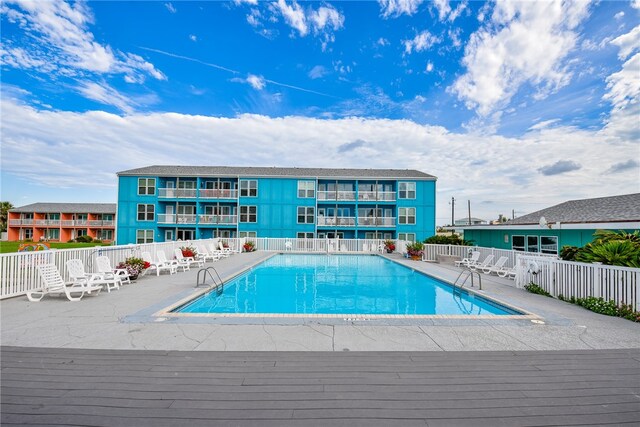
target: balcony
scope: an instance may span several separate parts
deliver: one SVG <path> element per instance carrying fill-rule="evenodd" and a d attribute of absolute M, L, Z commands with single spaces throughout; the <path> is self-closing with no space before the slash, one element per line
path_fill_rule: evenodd
<path fill-rule="evenodd" d="M 197 198 L 197 189 L 168 188 L 158 188 L 158 198 Z"/>
<path fill-rule="evenodd" d="M 34 224 L 34 220 L 32 219 L 10 219 L 9 221 L 9 225 L 12 226 L 28 225 L 30 226 Z"/>
<path fill-rule="evenodd" d="M 158 224 L 196 224 L 196 215 L 186 214 L 158 214 Z"/>
<path fill-rule="evenodd" d="M 114 221 L 112 220 L 90 220 L 89 222 L 88 220 L 88 225 L 92 227 L 105 227 L 114 226 Z"/>
<path fill-rule="evenodd" d="M 317 191 L 317 199 L 320 201 L 356 201 L 356 195 L 355 191 Z"/>
<path fill-rule="evenodd" d="M 396 217 L 358 217 L 358 226 L 369 227 L 395 227 L 396 223 Z"/>
<path fill-rule="evenodd" d="M 41 220 L 35 220 L 35 225 L 44 226 L 60 226 L 60 220 L 51 220 L 43 219 L 45 220 L 39 219 Z"/>
<path fill-rule="evenodd" d="M 396 192 L 386 192 L 364 191 L 360 191 L 358 194 L 358 201 L 370 202 L 379 201 L 391 201 L 391 202 L 396 200 Z"/>
<path fill-rule="evenodd" d="M 199 215 L 199 225 L 233 225 L 237 224 L 237 215 Z"/>
<path fill-rule="evenodd" d="M 200 199 L 238 199 L 238 189 L 200 189 Z"/>
<path fill-rule="evenodd" d="M 356 221 L 356 217 L 327 217 L 319 216 L 317 219 L 317 225 L 320 226 L 343 227 L 355 227 Z"/>

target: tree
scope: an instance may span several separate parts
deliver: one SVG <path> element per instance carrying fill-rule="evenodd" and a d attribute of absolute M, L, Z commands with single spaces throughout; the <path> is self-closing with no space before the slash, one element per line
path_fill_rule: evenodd
<path fill-rule="evenodd" d="M 0 232 L 4 232 L 7 231 L 8 213 L 8 211 L 14 207 L 10 202 L 6 201 L 2 201 L 1 203 L 0 201 Z"/>

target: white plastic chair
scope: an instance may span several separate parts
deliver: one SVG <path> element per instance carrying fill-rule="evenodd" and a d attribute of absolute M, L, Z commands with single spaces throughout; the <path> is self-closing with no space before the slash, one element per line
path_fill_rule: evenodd
<path fill-rule="evenodd" d="M 55 264 L 45 264 L 37 266 L 38 273 L 44 284 L 43 288 L 40 290 L 27 292 L 27 297 L 30 302 L 39 302 L 45 295 L 60 295 L 64 294 L 69 301 L 77 301 L 81 300 L 85 293 L 93 293 L 93 295 L 98 295 L 102 288 L 96 285 L 88 285 L 86 281 L 72 283 L 70 287 L 66 285 Z"/>
<path fill-rule="evenodd" d="M 493 254 L 487 256 L 483 262 L 481 263 L 470 264 L 469 267 L 470 268 L 475 271 L 476 270 L 482 270 L 486 267 L 490 265 L 493 260 L 494 256 Z"/>
<path fill-rule="evenodd" d="M 485 275 L 486 274 L 496 273 L 501 270 L 508 259 L 508 257 L 502 255 L 494 265 L 489 265 L 483 268 L 482 267 L 482 271 Z"/>
<path fill-rule="evenodd" d="M 67 271 L 68 271 L 70 279 L 74 282 L 84 282 L 89 286 L 94 285 L 104 286 L 109 293 L 113 289 L 119 289 L 121 282 L 120 278 L 113 275 L 113 274 L 108 278 L 104 275 L 100 273 L 85 273 L 84 265 L 80 259 L 71 259 L 66 262 Z"/>
<path fill-rule="evenodd" d="M 179 266 L 186 267 L 187 271 L 191 265 L 195 264 L 199 267 L 203 267 L 205 262 L 201 259 L 196 259 L 192 257 L 185 257 L 183 254 L 181 249 L 177 248 L 173 250 Z"/>
<path fill-rule="evenodd" d="M 468 267 L 472 264 L 476 264 L 479 259 L 480 255 L 480 251 L 472 251 L 471 256 L 472 257 L 466 258 L 461 259 L 463 260 L 455 261 L 455 266 L 461 267 L 462 266 Z"/>
<path fill-rule="evenodd" d="M 110 278 L 111 276 L 119 278 L 121 285 L 125 283 L 130 284 L 130 275 L 126 269 L 113 269 L 110 263 L 110 259 L 106 256 L 97 256 L 96 259 L 96 267 L 99 273 L 103 274 L 106 278 Z"/>
<path fill-rule="evenodd" d="M 170 275 L 177 273 L 177 265 L 169 264 L 168 262 L 154 261 L 151 256 L 149 252 L 141 252 L 142 259 L 149 263 L 150 265 L 147 271 L 155 270 L 158 277 L 162 271 L 168 271 Z M 163 251 L 158 251 L 158 253 L 162 253 L 166 261 L 166 256 Z"/>

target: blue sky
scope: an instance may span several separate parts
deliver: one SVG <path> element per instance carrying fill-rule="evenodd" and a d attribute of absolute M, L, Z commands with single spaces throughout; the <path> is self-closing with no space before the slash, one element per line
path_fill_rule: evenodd
<path fill-rule="evenodd" d="M 499 1 L 494 3 L 404 0 L 333 2 L 280 2 L 61 2 L 7 1 L 0 6 L 2 33 L 0 56 L 2 71 L 2 199 L 20 205 L 38 201 L 116 201 L 116 171 L 153 164 L 247 165 L 337 167 L 415 168 L 438 176 L 438 225 L 450 221 L 450 197 L 465 205 L 471 199 L 474 216 L 492 218 L 515 211 L 522 214 L 569 199 L 640 192 L 639 98 L 640 88 L 640 2 Z"/>

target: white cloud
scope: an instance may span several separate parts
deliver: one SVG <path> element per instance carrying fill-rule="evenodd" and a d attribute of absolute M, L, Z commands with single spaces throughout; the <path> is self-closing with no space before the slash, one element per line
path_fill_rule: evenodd
<path fill-rule="evenodd" d="M 167 9 L 170 13 L 175 14 L 177 12 L 176 8 L 171 4 L 173 3 L 168 2 L 164 4 Z"/>
<path fill-rule="evenodd" d="M 617 45 L 620 49 L 618 56 L 620 60 L 624 60 L 632 53 L 640 49 L 640 24 L 634 28 L 628 33 L 622 35 L 610 41 L 611 44 Z"/>
<path fill-rule="evenodd" d="M 45 1 L 25 1 L 23 2 L 5 2 L 2 11 L 10 22 L 20 27 L 28 37 L 23 37 L 19 48 L 13 47 L 14 39 L 3 34 L 4 47 L 1 52 L 2 63 L 11 67 L 34 70 L 54 78 L 59 75 L 85 80 L 93 76 L 123 74 L 125 81 L 132 83 L 143 83 L 147 75 L 163 81 L 167 77 L 151 64 L 138 55 L 113 50 L 109 45 L 104 45 L 95 40 L 94 35 L 87 27 L 95 21 L 90 10 L 84 2 L 67 3 L 62 1 L 53 2 Z"/>
<path fill-rule="evenodd" d="M 378 0 L 379 5 L 380 4 L 382 16 L 385 18 L 395 18 L 400 16 L 404 14 L 408 15 L 412 15 L 417 12 L 418 8 L 425 0 Z"/>
<path fill-rule="evenodd" d="M 405 53 L 410 55 L 413 51 L 418 52 L 427 50 L 435 44 L 439 43 L 441 40 L 437 37 L 432 34 L 427 30 L 425 30 L 420 33 L 416 35 L 413 39 L 403 41 Z"/>
<path fill-rule="evenodd" d="M 519 137 L 486 136 L 451 132 L 442 127 L 422 125 L 406 120 L 368 119 L 355 117 L 338 120 L 324 120 L 302 117 L 269 117 L 258 115 L 244 115 L 234 118 L 199 116 L 171 113 L 131 114 L 124 117 L 99 111 L 82 113 L 40 110 L 5 99 L 2 103 L 2 173 L 55 190 L 64 184 L 79 188 L 111 188 L 111 202 L 116 198 L 116 171 L 155 164 L 211 165 L 388 168 L 414 168 L 438 176 L 438 223 L 447 222 L 449 207 L 446 202 L 452 196 L 462 200 L 471 199 L 474 216 L 494 216 L 514 209 L 528 212 L 566 200 L 640 191 L 637 163 L 620 165 L 624 160 L 637 158 L 637 140 L 626 140 L 599 132 L 560 127 L 541 129 Z M 567 160 L 581 166 L 570 173 L 544 176 L 537 170 Z M 345 145 L 356 141 L 367 141 L 356 150 L 344 151 Z M 77 159 L 100 159 L 99 162 L 78 162 Z M 495 201 L 482 210 L 481 201 Z M 614 175 L 603 173 L 613 168 L 618 172 Z"/>
<path fill-rule="evenodd" d="M 194 42 L 197 42 L 197 36 L 192 34 L 190 34 L 189 37 L 190 40 Z"/>
<path fill-rule="evenodd" d="M 426 71 L 428 73 L 432 72 L 434 68 L 434 64 L 433 63 L 429 61 L 426 66 L 425 72 Z"/>
<path fill-rule="evenodd" d="M 328 72 L 325 67 L 324 67 L 320 65 L 316 65 L 309 71 L 308 76 L 312 79 L 316 79 L 324 77 Z"/>
<path fill-rule="evenodd" d="M 254 74 L 249 74 L 246 80 L 247 83 L 257 90 L 262 90 L 265 86 L 266 85 L 265 80 L 262 76 L 252 75 Z"/>
<path fill-rule="evenodd" d="M 618 20 L 622 19 L 624 17 L 625 13 L 622 11 L 619 12 L 614 15 L 614 17 L 617 21 Z"/>
<path fill-rule="evenodd" d="M 538 92 L 537 97 L 542 98 L 567 84 L 571 75 L 563 61 L 575 46 L 578 38 L 576 28 L 588 14 L 589 3 L 584 1 L 568 2 L 558 0 L 550 1 L 528 1 L 506 0 L 496 4 L 490 22 L 471 36 L 466 48 L 463 63 L 468 71 L 455 81 L 450 90 L 466 103 L 468 108 L 473 109 L 482 116 L 487 116 L 508 104 L 513 95 L 525 83 L 532 84 Z"/>
<path fill-rule="evenodd" d="M 111 105 L 126 113 L 131 114 L 134 110 L 134 105 L 135 103 L 125 96 L 121 94 L 115 89 L 105 83 L 87 82 L 81 82 L 77 89 L 85 97 L 107 105 Z"/>
<path fill-rule="evenodd" d="M 376 41 L 377 45 L 382 46 L 386 46 L 390 44 L 388 40 L 382 37 L 381 37 Z"/>
<path fill-rule="evenodd" d="M 437 10 L 438 12 L 438 16 L 440 21 L 444 21 L 451 10 L 451 8 L 448 0 L 433 0 L 433 4 Z"/>
<path fill-rule="evenodd" d="M 285 0 L 278 0 L 278 2 L 273 4 L 283 17 L 286 23 L 298 32 L 303 37 L 307 35 L 309 30 L 306 17 L 303 9 L 298 3 L 294 1 L 288 5 Z"/>

